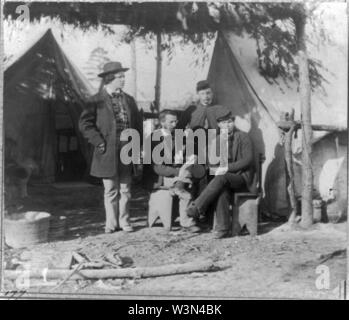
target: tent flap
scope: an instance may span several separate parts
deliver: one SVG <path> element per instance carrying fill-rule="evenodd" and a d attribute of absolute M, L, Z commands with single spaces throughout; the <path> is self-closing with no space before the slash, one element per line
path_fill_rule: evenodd
<path fill-rule="evenodd" d="M 257 96 L 229 46 L 223 34 L 219 33 L 216 42 L 208 75 L 208 79 L 213 89 L 217 103 L 225 106 L 231 109 L 236 118 L 236 126 L 243 131 L 248 132 L 254 144 L 256 165 L 258 161 L 258 154 L 263 154 L 266 159 L 262 167 L 262 183 L 264 190 L 263 208 L 269 212 L 281 215 L 287 215 L 289 212 L 289 204 L 287 192 L 286 170 L 285 165 L 283 148 L 279 142 L 279 131 L 267 108 Z"/>
<path fill-rule="evenodd" d="M 86 99 L 92 95 L 92 89 L 88 83 L 69 60 L 62 50 L 49 29 L 25 54 L 4 71 L 4 111 L 5 137 L 14 141 L 17 147 L 17 157 L 19 162 L 31 159 L 38 165 L 40 179 L 53 182 L 57 166 L 57 156 L 55 124 L 55 108 L 60 104 L 64 103 L 79 142 L 80 149 L 87 163 L 90 163 L 90 148 L 82 137 L 78 129 L 78 120 Z"/>

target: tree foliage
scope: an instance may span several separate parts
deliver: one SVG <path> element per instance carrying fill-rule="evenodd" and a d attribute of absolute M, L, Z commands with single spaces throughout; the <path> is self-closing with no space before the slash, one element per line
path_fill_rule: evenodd
<path fill-rule="evenodd" d="M 113 33 L 112 24 L 124 24 L 129 26 L 129 32 L 125 33 L 124 41 L 129 42 L 135 37 L 141 37 L 146 41 L 152 41 L 157 33 L 162 33 L 162 48 L 168 55 L 170 59 L 174 55 L 175 49 L 174 39 L 176 35 L 180 35 L 182 39 L 179 44 L 184 45 L 188 43 L 194 44 L 194 53 L 202 57 L 201 61 L 196 60 L 197 64 L 207 62 L 207 43 L 213 39 L 217 30 L 229 30 L 238 35 L 246 34 L 255 39 L 257 46 L 257 53 L 260 73 L 271 83 L 276 82 L 280 78 L 287 82 L 297 80 L 299 75 L 296 57 L 297 52 L 295 23 L 306 15 L 311 15 L 312 11 L 306 11 L 301 3 L 248 3 L 210 2 L 177 2 L 109 3 L 65 2 L 61 3 L 55 2 L 46 3 L 32 2 L 30 6 L 30 20 L 37 20 L 43 17 L 58 18 L 62 23 L 72 25 L 86 31 L 92 28 L 101 28 L 107 33 Z M 319 61 L 309 59 L 310 78 L 312 88 L 321 87 L 326 80 L 323 75 L 325 70 Z M 7 2 L 4 7 L 4 13 L 7 18 L 15 18 L 15 8 L 20 3 L 12 2 Z M 320 33 L 323 37 L 323 29 Z"/>

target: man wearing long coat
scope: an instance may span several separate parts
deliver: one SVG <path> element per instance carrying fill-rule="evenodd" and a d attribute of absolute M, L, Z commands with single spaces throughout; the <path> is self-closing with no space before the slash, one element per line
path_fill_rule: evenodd
<path fill-rule="evenodd" d="M 129 68 L 123 68 L 120 62 L 108 62 L 104 67 L 104 71 L 98 75 L 102 78 L 103 84 L 99 93 L 92 97 L 80 117 L 79 126 L 82 133 L 94 147 L 94 150 L 90 174 L 96 177 L 102 178 L 104 187 L 104 203 L 106 214 L 106 219 L 105 230 L 107 234 L 121 229 L 127 232 L 133 231 L 129 218 L 130 187 L 132 175 L 133 165 L 123 163 L 120 158 L 120 152 L 122 148 L 127 142 L 121 141 L 120 137 L 123 130 L 132 128 L 137 130 L 142 138 L 142 118 L 135 101 L 133 97 L 127 94 L 122 90 L 125 83 L 125 72 Z"/>

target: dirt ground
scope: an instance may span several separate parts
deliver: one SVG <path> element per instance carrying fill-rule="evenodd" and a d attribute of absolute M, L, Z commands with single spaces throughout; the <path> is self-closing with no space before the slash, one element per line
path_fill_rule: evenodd
<path fill-rule="evenodd" d="M 131 222 L 137 228 L 134 233 L 117 232 L 113 234 L 104 234 L 104 219 L 102 186 L 57 188 L 36 186 L 29 189 L 30 197 L 24 204 L 26 210 L 46 211 L 56 216 L 63 215 L 67 220 L 67 229 L 64 239 L 51 239 L 50 242 L 21 249 L 13 249 L 6 246 L 4 253 L 6 269 L 14 269 L 22 262 L 30 263 L 30 268 L 59 268 L 72 251 L 78 251 L 92 259 L 99 259 L 104 255 L 117 253 L 123 263 L 123 267 L 148 267 L 210 259 L 222 266 L 220 270 L 209 272 L 196 272 L 189 274 L 140 279 L 88 280 L 67 281 L 59 287 L 57 282 L 45 283 L 41 280 L 31 280 L 28 292 L 90 294 L 108 294 L 140 296 L 149 295 L 161 297 L 182 297 L 259 298 L 318 298 L 335 299 L 342 298 L 340 284 L 346 277 L 346 223 L 334 224 L 317 224 L 307 231 L 290 229 L 289 225 L 272 222 L 259 223 L 259 235 L 253 238 L 248 235 L 217 240 L 213 239 L 209 231 L 195 235 L 184 232 L 175 226 L 172 231 L 166 232 L 159 224 L 152 228 L 147 228 L 147 194 L 139 188 L 134 188 L 131 206 Z M 324 265 L 328 267 L 330 277 L 329 288 L 317 288 L 319 265 Z M 15 283 L 5 277 L 4 290 L 15 290 Z"/>

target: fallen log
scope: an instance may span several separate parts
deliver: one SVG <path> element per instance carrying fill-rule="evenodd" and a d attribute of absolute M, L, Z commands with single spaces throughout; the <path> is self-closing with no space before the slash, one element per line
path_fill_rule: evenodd
<path fill-rule="evenodd" d="M 216 271 L 220 269 L 213 261 L 209 260 L 204 261 L 200 260 L 182 264 L 174 264 L 151 267 L 128 268 L 110 269 L 85 269 L 76 271 L 73 275 L 71 270 L 59 270 L 57 269 L 47 270 L 45 274 L 45 279 L 65 279 L 70 276 L 70 280 L 75 280 L 123 278 L 142 278 L 157 277 L 196 272 L 205 272 Z M 23 271 L 11 270 L 5 270 L 4 274 L 5 280 L 14 280 L 18 278 Z M 34 279 L 43 278 L 43 270 L 30 270 L 28 276 Z"/>
<path fill-rule="evenodd" d="M 336 250 L 328 254 L 324 254 L 320 256 L 320 264 L 322 264 L 327 261 L 335 257 L 339 257 L 340 256 L 345 257 L 347 250 L 348 249 L 338 249 L 340 250 Z"/>

